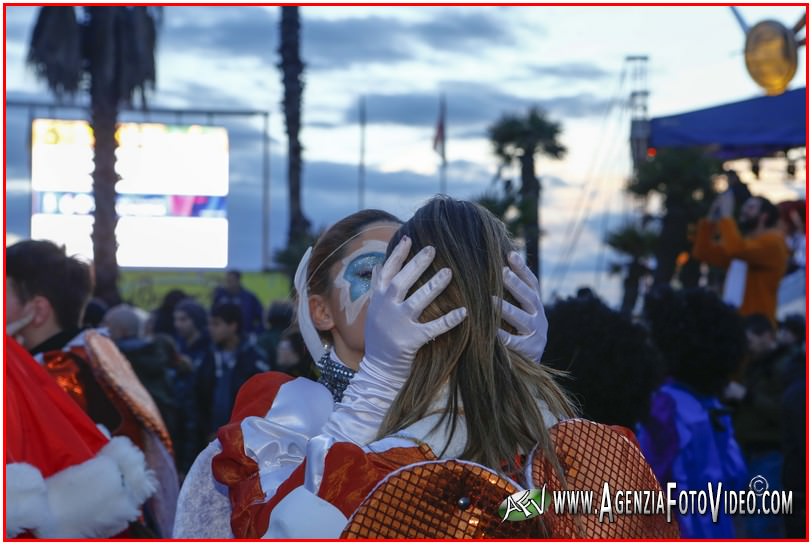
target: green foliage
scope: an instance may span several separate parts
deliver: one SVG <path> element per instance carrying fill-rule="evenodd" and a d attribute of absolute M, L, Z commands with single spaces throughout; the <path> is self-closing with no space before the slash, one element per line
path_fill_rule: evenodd
<path fill-rule="evenodd" d="M 78 91 L 83 76 L 82 29 L 77 20 L 75 7 L 70 6 L 45 6 L 40 9 L 33 31 L 27 58 L 27 62 L 38 78 L 46 83 L 58 98 L 65 94 L 72 95 Z"/>
<path fill-rule="evenodd" d="M 705 214 L 715 196 L 713 186 L 713 176 L 721 172 L 721 162 L 705 154 L 705 150 L 678 148 L 676 149 L 660 149 L 654 158 L 641 164 L 635 177 L 627 188 L 632 194 L 645 197 L 655 193 L 663 196 L 664 212 L 656 252 L 657 268 L 654 274 L 654 285 L 670 284 L 676 269 L 676 258 L 682 252 L 690 249 L 691 244 L 687 237 L 688 226 Z"/>
<path fill-rule="evenodd" d="M 509 165 L 516 161 L 520 163 L 521 177 L 521 188 L 517 195 L 506 191 L 505 212 L 516 210 L 515 225 L 509 225 L 514 218 L 506 213 L 500 216 L 508 225 L 512 233 L 516 233 L 521 225 L 528 266 L 537 276 L 539 272 L 540 250 L 540 223 L 538 211 L 541 187 L 535 173 L 535 158 L 538 153 L 553 158 L 561 158 L 566 151 L 565 147 L 558 141 L 561 131 L 560 124 L 547 119 L 543 111 L 533 106 L 529 111 L 526 117 L 509 114 L 505 115 L 490 127 L 488 131 L 495 155 L 501 159 L 503 165 Z"/>
<path fill-rule="evenodd" d="M 709 156 L 699 149 L 687 148 L 677 148 L 673 149 L 660 149 L 654 158 L 641 164 L 636 177 L 629 184 L 628 189 L 632 194 L 643 197 L 656 193 L 664 196 L 666 208 L 676 205 L 686 207 L 701 215 L 715 196 L 712 184 L 713 176 L 722 172 L 722 165 L 720 161 Z"/>
<path fill-rule="evenodd" d="M 521 228 L 522 214 L 520 210 L 521 199 L 510 180 L 505 180 L 501 191 L 494 189 L 490 189 L 474 199 L 474 202 L 478 203 L 503 221 L 512 237 L 516 238 L 521 235 Z"/>
<path fill-rule="evenodd" d="M 626 268 L 627 264 L 615 262 L 611 262 L 609 266 L 609 274 L 613 276 L 620 275 Z"/>
<path fill-rule="evenodd" d="M 27 61 L 37 75 L 58 98 L 65 94 L 72 95 L 82 90 L 90 90 L 91 86 L 100 91 L 106 100 L 115 105 L 121 102 L 129 104 L 134 95 L 139 94 L 144 104 L 146 89 L 154 89 L 156 78 L 155 54 L 157 45 L 157 33 L 161 24 L 162 14 L 160 7 L 92 6 L 77 8 L 70 6 L 45 6 L 40 9 L 30 41 Z"/>
<path fill-rule="evenodd" d="M 605 242 L 615 250 L 635 260 L 652 256 L 655 250 L 658 236 L 654 232 L 643 229 L 632 223 L 628 223 L 608 233 Z"/>
<path fill-rule="evenodd" d="M 526 117 L 510 114 L 505 115 L 487 130 L 495 153 L 503 162 L 508 163 L 529 152 L 533 154 L 540 153 L 553 158 L 561 158 L 566 151 L 565 147 L 558 142 L 561 132 L 561 124 L 547 119 L 544 112 L 536 107 L 532 107 Z"/>

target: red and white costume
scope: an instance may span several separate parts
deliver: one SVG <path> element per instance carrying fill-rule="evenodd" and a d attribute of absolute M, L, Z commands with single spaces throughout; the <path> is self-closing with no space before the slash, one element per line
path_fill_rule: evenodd
<path fill-rule="evenodd" d="M 455 458 L 461 455 L 466 441 L 464 418 L 460 415 L 455 433 L 445 449 L 448 438 L 445 426 L 434 429 L 440 415 L 431 415 L 396 434 L 362 447 L 318 434 L 330 416 L 333 404 L 328 391 L 316 383 L 268 372 L 251 380 L 237 402 L 232 422 L 218 431 L 220 452 L 213 456 L 212 467 L 215 480 L 228 487 L 233 535 L 239 538 L 297 538 L 380 537 L 401 538 L 492 537 L 501 536 L 488 521 L 497 515 L 498 505 L 509 493 L 546 484 L 554 489 L 559 481 L 543 456 L 528 454 L 525 474 L 507 478 L 492 470 Z M 591 488 L 599 490 L 604 480 L 613 488 L 659 490 L 658 483 L 639 451 L 630 432 L 582 420 L 558 421 L 541 402 L 540 407 L 571 489 Z M 511 527 L 513 537 L 675 537 L 678 529 L 660 517 L 627 517 L 624 523 L 612 527 L 590 520 L 552 519 Z M 437 513 L 452 512 L 456 508 L 429 492 L 430 484 L 442 475 L 449 479 L 447 489 L 459 488 L 459 495 L 471 495 L 478 515 L 458 524 L 447 518 L 436 519 Z M 405 511 L 392 508 L 382 512 L 379 505 L 395 494 L 402 505 L 410 497 L 412 507 Z M 409 487 L 397 485 L 397 480 L 422 473 Z M 415 518 L 415 513 L 424 514 L 428 519 L 446 521 L 429 525 Z M 425 492 L 414 494 L 415 486 Z"/>
<path fill-rule="evenodd" d="M 195 463 L 190 474 L 198 477 L 194 483 L 184 483 L 174 537 L 218 537 L 215 531 L 239 538 L 365 538 L 614 537 L 675 537 L 677 528 L 656 517 L 631 517 L 614 533 L 597 527 L 593 521 L 562 517 L 563 522 L 538 518 L 519 524 L 498 524 L 499 503 L 521 489 L 543 486 L 561 487 L 545 456 L 516 452 L 518 466 L 526 461 L 524 474 L 508 477 L 469 461 L 455 459 L 463 454 L 467 440 L 464 416 L 457 416 L 454 435 L 440 420 L 446 396 L 441 394 L 423 419 L 389 437 L 374 439 L 391 405 L 408 378 L 418 349 L 453 328 L 466 318 L 462 307 L 428 323 L 417 318 L 451 276 L 437 272 L 433 280 L 407 298 L 407 292 L 435 256 L 430 248 L 424 248 L 402 269 L 412 241 L 404 236 L 373 280 L 364 331 L 365 352 L 357 371 L 335 405 L 330 391 L 320 384 L 270 372 L 250 379 L 239 392 L 230 423 L 218 430 L 218 438 Z M 659 489 L 656 479 L 632 440 L 612 428 L 581 420 L 558 421 L 541 401 L 538 408 L 550 433 L 556 456 L 571 488 L 595 488 L 602 479 L 618 489 Z M 523 293 L 528 312 L 510 312 L 510 322 L 529 332 L 518 336 L 499 333 L 502 343 L 538 362 L 544 347 L 546 324 L 539 297 Z M 515 280 L 524 286 L 522 292 L 531 292 L 530 281 Z M 199 467 L 210 463 L 211 475 Z M 206 518 L 193 517 L 203 511 Z"/>
<path fill-rule="evenodd" d="M 12 537 L 65 538 L 102 538 L 118 535 L 141 516 L 141 506 L 157 489 L 156 477 L 147 467 L 143 453 L 126 437 L 107 438 L 43 368 L 15 341 L 7 336 L 5 340 L 6 367 L 5 400 L 5 474 L 6 536 Z"/>
<path fill-rule="evenodd" d="M 143 454 L 159 485 L 146 506 L 152 527 L 159 537 L 170 537 L 175 513 L 179 485 L 173 457 L 171 439 L 155 402 L 137 377 L 129 361 L 121 353 L 111 339 L 94 329 L 82 332 L 61 349 L 45 352 L 35 357 L 60 388 L 97 424 L 103 425 L 111 436 L 128 438 Z"/>

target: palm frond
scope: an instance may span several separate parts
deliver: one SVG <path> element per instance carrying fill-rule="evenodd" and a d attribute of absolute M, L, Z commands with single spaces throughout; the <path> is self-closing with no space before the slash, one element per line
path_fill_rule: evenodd
<path fill-rule="evenodd" d="M 626 224 L 607 234 L 606 243 L 615 250 L 636 260 L 653 255 L 655 250 L 658 237 L 656 233 L 640 228 L 634 224 Z"/>
<path fill-rule="evenodd" d="M 84 65 L 82 49 L 81 27 L 77 19 L 75 8 L 71 6 L 43 6 L 39 11 L 31 38 L 26 62 L 34 71 L 38 79 L 42 79 L 57 97 L 67 94 L 72 95 L 78 91 L 82 80 Z"/>

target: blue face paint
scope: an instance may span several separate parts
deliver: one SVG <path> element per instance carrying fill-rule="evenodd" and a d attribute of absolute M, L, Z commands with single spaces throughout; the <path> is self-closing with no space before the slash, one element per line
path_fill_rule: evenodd
<path fill-rule="evenodd" d="M 375 266 L 381 264 L 385 261 L 385 254 L 378 252 L 372 252 L 363 254 L 354 259 L 348 264 L 342 277 L 349 283 L 349 290 L 350 300 L 354 302 L 360 297 L 364 295 L 370 289 L 372 273 Z"/>

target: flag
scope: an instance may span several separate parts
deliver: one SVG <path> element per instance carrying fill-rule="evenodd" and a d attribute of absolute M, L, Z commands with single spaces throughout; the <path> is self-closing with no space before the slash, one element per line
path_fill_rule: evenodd
<path fill-rule="evenodd" d="M 440 96 L 440 106 L 434 139 L 433 146 L 434 151 L 439 154 L 444 164 L 446 161 L 445 144 L 446 140 L 446 113 L 445 100 L 444 96 Z"/>

